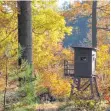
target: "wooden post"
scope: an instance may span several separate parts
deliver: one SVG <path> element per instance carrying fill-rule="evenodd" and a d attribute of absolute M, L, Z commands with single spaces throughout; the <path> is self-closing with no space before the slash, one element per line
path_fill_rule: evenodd
<path fill-rule="evenodd" d="M 77 86 L 78 92 L 80 90 L 80 86 L 81 78 L 78 78 L 78 82 Z"/>
<path fill-rule="evenodd" d="M 97 5 L 97 1 L 93 1 L 92 10 L 92 47 L 95 47 L 96 49 L 97 45 L 97 19 L 96 15 Z"/>
<path fill-rule="evenodd" d="M 91 78 L 89 78 L 90 84 L 91 94 L 91 98 L 95 97 L 94 96 L 93 85 L 93 79 Z"/>
<path fill-rule="evenodd" d="M 100 97 L 98 90 L 97 84 L 96 77 L 93 77 L 94 81 L 95 85 L 94 83 L 95 87 L 97 96 Z"/>

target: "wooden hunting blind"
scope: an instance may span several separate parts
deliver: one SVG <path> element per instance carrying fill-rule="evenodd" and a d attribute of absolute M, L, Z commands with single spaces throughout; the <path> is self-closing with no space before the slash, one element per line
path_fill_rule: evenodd
<path fill-rule="evenodd" d="M 89 47 L 73 47 L 74 49 L 74 55 L 75 53 L 74 60 L 75 61 L 74 68 L 74 77 L 89 78 L 93 76 L 91 75 L 95 75 L 96 60 L 96 49 Z"/>
<path fill-rule="evenodd" d="M 91 47 L 77 47 L 73 46 L 72 48 L 74 49 L 74 58 L 73 62 L 69 61 L 66 61 L 65 59 L 64 64 L 64 75 L 67 76 L 73 77 L 74 83 L 71 85 L 72 89 L 75 87 L 79 90 L 85 91 L 83 90 L 86 90 L 90 85 L 91 90 L 91 94 L 93 98 L 94 96 L 94 88 L 95 86 L 96 93 L 99 98 L 99 94 L 97 86 L 95 71 L 96 69 L 96 49 Z M 89 80 L 83 83 L 85 84 L 81 85 L 81 79 L 85 79 L 84 78 L 88 79 Z"/>
<path fill-rule="evenodd" d="M 73 47 L 74 51 L 74 60 L 73 62 L 69 61 L 64 61 L 64 72 L 65 76 L 69 76 L 74 77 L 89 78 L 93 76 L 91 75 L 95 75 L 96 61 L 96 49 L 91 47 Z"/>

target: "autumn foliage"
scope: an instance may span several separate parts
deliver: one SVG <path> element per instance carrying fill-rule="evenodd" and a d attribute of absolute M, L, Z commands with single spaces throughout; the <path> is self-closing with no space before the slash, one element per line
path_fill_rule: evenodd
<path fill-rule="evenodd" d="M 74 54 L 72 49 L 70 48 L 64 48 L 63 45 L 63 41 L 66 35 L 70 35 L 72 32 L 73 27 L 67 26 L 66 23 L 66 19 L 71 20 L 75 22 L 78 16 L 81 17 L 89 17 L 89 19 L 88 26 L 91 27 L 91 19 L 92 5 L 92 1 L 83 1 L 83 3 L 77 2 L 71 5 L 72 9 L 64 12 L 65 11 L 60 11 L 60 12 L 57 10 L 56 1 L 44 2 L 44 0 L 40 0 L 36 1 L 32 1 L 32 23 L 33 55 L 33 73 L 34 77 L 38 77 L 35 80 L 35 85 L 34 89 L 36 90 L 36 96 L 44 92 L 44 90 L 47 92 L 45 89 L 49 89 L 50 93 L 57 99 L 64 98 L 69 98 L 71 89 L 71 85 L 72 79 L 70 78 L 64 77 L 63 64 L 64 66 L 64 60 L 73 60 L 73 58 Z M 6 65 L 7 63 L 8 69 L 8 87 L 9 91 L 11 90 L 11 86 L 15 85 L 14 86 L 13 90 L 15 91 L 19 88 L 18 83 L 18 71 L 22 72 L 25 70 L 17 70 L 19 69 L 18 64 L 18 59 L 19 53 L 18 48 L 19 46 L 17 32 L 18 34 L 17 27 L 17 16 L 18 10 L 16 6 L 16 2 L 9 2 L 1 1 L 0 4 L 0 92 L 4 92 L 6 81 L 5 83 L 6 75 Z M 110 79 L 109 80 L 110 74 L 110 59 L 109 61 L 110 56 L 109 35 L 110 35 L 109 28 L 109 11 L 110 13 L 109 6 L 109 2 L 104 2 L 98 1 L 97 14 L 97 41 L 98 39 L 97 56 L 96 71 L 98 78 L 97 77 L 99 91 L 103 100 L 106 100 L 109 105 L 110 101 L 110 96 L 109 92 L 110 84 L 109 85 Z M 89 34 L 90 38 L 91 40 L 91 34 Z M 6 63 L 6 59 L 8 59 L 8 62 Z M 21 75 L 23 74 L 25 73 L 21 73 Z M 19 107 L 19 102 L 18 105 Z"/>

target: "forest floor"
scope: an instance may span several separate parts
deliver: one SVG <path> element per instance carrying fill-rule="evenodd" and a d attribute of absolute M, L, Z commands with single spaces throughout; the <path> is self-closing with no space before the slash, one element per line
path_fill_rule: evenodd
<path fill-rule="evenodd" d="M 58 111 L 59 109 L 60 104 L 61 104 L 63 103 L 56 102 L 54 103 L 47 103 L 36 105 L 36 109 L 38 109 L 35 111 Z"/>
<path fill-rule="evenodd" d="M 67 102 L 69 103 L 65 102 L 52 102 L 54 103 L 49 103 L 37 104 L 36 107 L 36 111 L 110 111 L 109 105 L 105 105 L 105 107 L 103 103 L 100 105 L 101 107 L 100 109 L 98 106 L 96 110 L 94 107 L 90 106 L 92 105 L 86 107 L 82 106 L 76 107 L 76 104 L 73 103 L 72 105 L 72 102 Z"/>

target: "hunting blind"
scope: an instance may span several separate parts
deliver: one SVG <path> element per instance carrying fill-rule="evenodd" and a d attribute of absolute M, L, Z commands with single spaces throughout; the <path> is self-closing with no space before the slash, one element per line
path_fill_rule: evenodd
<path fill-rule="evenodd" d="M 96 50 L 95 48 L 87 47 L 73 47 L 74 51 L 74 56 L 75 54 L 74 59 L 74 61 L 73 62 L 69 61 L 65 61 L 64 64 L 64 72 L 65 76 L 80 77 L 85 78 L 89 78 L 93 75 L 95 75 L 96 59 Z"/>
<path fill-rule="evenodd" d="M 76 46 L 72 47 L 74 50 L 74 60 L 72 61 L 66 61 L 65 59 L 64 64 L 64 74 L 65 76 L 69 76 L 73 78 L 74 82 L 72 86 L 74 88 L 76 84 L 76 88 L 79 90 L 83 90 L 82 91 L 86 90 L 90 85 L 92 98 L 94 95 L 94 87 L 92 86 L 95 86 L 97 96 L 99 96 L 98 87 L 97 89 L 96 74 L 95 72 L 96 68 L 96 49 L 91 47 L 74 47 Z M 85 78 L 89 80 L 83 84 L 82 85 L 83 86 L 80 86 L 81 84 L 81 79 L 84 79 Z"/>
<path fill-rule="evenodd" d="M 96 61 L 96 50 L 94 48 L 86 47 L 74 47 L 75 52 L 74 61 L 75 61 L 74 68 L 75 73 L 74 76 L 76 77 L 89 78 L 93 75 L 95 75 L 95 71 Z"/>

